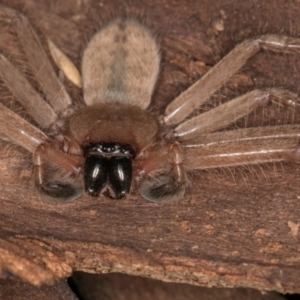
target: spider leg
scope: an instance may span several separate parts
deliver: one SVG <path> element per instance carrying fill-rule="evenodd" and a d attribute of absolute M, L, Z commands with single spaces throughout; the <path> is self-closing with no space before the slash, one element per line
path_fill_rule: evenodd
<path fill-rule="evenodd" d="M 273 35 L 267 35 L 254 39 L 247 40 L 238 45 L 219 62 L 198 81 L 179 96 L 166 107 L 164 120 L 167 125 L 173 125 L 178 124 L 184 120 L 188 115 L 210 98 L 210 96 L 229 80 L 247 61 L 250 58 L 262 49 L 264 49 L 276 52 L 291 53 L 300 53 L 300 39 L 283 36 Z"/>
<path fill-rule="evenodd" d="M 67 142 L 68 145 L 65 145 L 64 141 L 55 141 L 49 144 L 49 139 L 44 133 L 15 113 L 11 111 L 0 103 L 0 132 L 9 138 L 10 140 L 26 149 L 35 155 L 35 160 L 37 165 L 41 165 L 43 161 L 48 161 L 66 170 L 75 174 L 79 173 L 82 162 L 79 157 L 77 160 L 64 153 L 65 152 L 79 156 L 81 156 L 81 151 L 79 146 L 72 143 L 72 141 Z"/>
<path fill-rule="evenodd" d="M 291 139 L 300 140 L 300 125 L 283 125 L 279 126 L 268 126 L 256 128 L 251 128 L 230 130 L 211 133 L 206 135 L 200 135 L 196 138 L 191 141 L 186 141 L 181 145 L 185 148 L 194 148 L 206 146 L 219 145 L 225 143 L 235 143 L 239 141 L 242 142 L 250 142 L 256 140 L 267 140 L 271 141 L 274 139 L 283 139 L 287 138 Z"/>
<path fill-rule="evenodd" d="M 299 96 L 289 91 L 272 88 L 273 89 L 258 90 L 254 90 L 221 105 L 186 121 L 176 127 L 174 134 L 181 141 L 185 141 L 197 138 L 199 135 L 203 135 L 215 131 L 224 127 L 247 115 L 257 107 L 268 104 L 271 101 L 283 106 L 289 106 L 298 109 L 300 108 L 300 100 Z"/>
<path fill-rule="evenodd" d="M 0 133 L 7 137 L 13 142 L 21 146 L 34 154 L 34 175 L 37 187 L 42 191 L 41 196 L 47 201 L 53 201 L 52 197 L 56 202 L 60 198 L 64 200 L 71 200 L 82 194 L 82 185 L 77 183 L 76 178 L 72 178 L 72 175 L 76 177 L 80 171 L 83 163 L 81 153 L 71 140 L 66 147 L 61 141 L 55 141 L 49 142 L 49 138 L 41 131 L 15 113 L 11 111 L 0 103 Z M 52 166 L 50 173 L 57 180 L 50 182 L 47 178 L 45 170 L 49 166 L 49 162 Z M 62 152 L 65 148 L 69 148 L 68 154 L 75 154 L 74 157 Z M 46 197 L 42 195 L 46 193 Z M 49 169 L 47 173 L 49 174 Z"/>
<path fill-rule="evenodd" d="M 71 173 L 75 174 L 79 174 L 81 170 L 81 166 L 83 162 L 81 158 L 82 157 L 74 158 L 66 154 L 61 151 L 61 147 L 57 147 L 55 143 L 43 143 L 38 146 L 34 154 L 34 164 L 38 169 L 42 167 L 48 160 L 53 163 L 57 166 Z M 38 172 L 39 182 L 43 184 L 42 172 Z"/>
<path fill-rule="evenodd" d="M 18 69 L 13 66 L 4 56 L 0 54 L 0 77 L 9 89 L 26 110 L 29 115 L 43 128 L 47 128 L 54 123 L 57 117 L 56 113 L 53 110 L 43 99 L 40 95 L 31 85 Z"/>
<path fill-rule="evenodd" d="M 275 134 L 281 129 L 275 128 L 272 136 L 270 128 L 269 138 L 260 138 L 260 129 L 257 127 L 257 138 L 254 134 L 254 129 L 251 128 L 252 133 L 252 138 L 249 140 L 237 140 L 235 139 L 230 142 L 219 143 L 215 142 L 207 146 L 200 146 L 194 145 L 191 147 L 187 146 L 184 150 L 185 158 L 184 164 L 187 169 L 202 169 L 217 168 L 235 166 L 259 164 L 271 162 L 287 161 L 292 160 L 300 160 L 299 134 L 299 125 L 298 128 L 291 128 L 295 131 L 298 130 L 298 132 L 290 135 L 282 136 Z M 239 135 L 247 136 L 249 132 L 246 132 L 250 129 L 244 129 L 239 132 Z M 231 136 L 235 136 L 233 132 Z M 286 127 L 285 130 L 289 131 Z"/>
<path fill-rule="evenodd" d="M 63 85 L 61 83 L 57 77 L 47 56 L 42 46 L 38 37 L 25 16 L 10 8 L 0 5 L 0 17 L 1 21 L 5 21 L 15 28 L 17 35 L 28 62 L 46 97 L 52 107 L 57 114 L 62 114 L 67 111 L 67 110 L 71 104 L 71 100 Z"/>
<path fill-rule="evenodd" d="M 0 132 L 9 138 L 10 140 L 26 149 L 32 153 L 34 153 L 39 144 L 47 142 L 48 138 L 42 131 L 35 127 L 15 113 L 11 111 L 7 108 L 4 105 L 0 104 Z"/>

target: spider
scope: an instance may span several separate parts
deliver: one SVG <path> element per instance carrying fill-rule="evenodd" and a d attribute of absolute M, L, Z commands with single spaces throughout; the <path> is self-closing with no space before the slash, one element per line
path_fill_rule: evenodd
<path fill-rule="evenodd" d="M 253 90 L 197 116 L 189 117 L 195 110 L 209 100 L 213 94 L 229 80 L 248 60 L 262 49 L 287 53 L 300 53 L 300 39 L 275 35 L 266 35 L 247 40 L 237 46 L 200 79 L 167 106 L 163 115 L 157 116 L 151 112 L 150 103 L 160 69 L 160 54 L 159 47 L 150 29 L 134 18 L 117 18 L 109 22 L 92 37 L 83 54 L 81 76 L 71 61 L 49 40 L 50 51 L 55 62 L 65 75 L 77 86 L 83 86 L 84 106 L 78 109 L 73 109 L 71 99 L 55 72 L 35 32 L 25 16 L 5 6 L 0 6 L 0 15 L 5 17 L 15 29 L 25 55 L 43 92 L 44 98 L 33 87 L 26 78 L 4 55 L 0 55 L 0 77 L 37 125 L 32 124 L 2 104 L 0 106 L 0 133 L 7 139 L 33 153 L 33 171 L 36 187 L 43 200 L 64 202 L 79 197 L 84 191 L 93 197 L 104 196 L 120 200 L 137 189 L 145 200 L 162 203 L 182 199 L 190 182 L 189 175 L 192 170 L 256 164 L 299 159 L 299 149 L 300 125 L 289 125 L 219 131 L 257 108 L 274 102 L 295 109 L 299 108 L 299 97 L 290 91 L 274 88 Z"/>

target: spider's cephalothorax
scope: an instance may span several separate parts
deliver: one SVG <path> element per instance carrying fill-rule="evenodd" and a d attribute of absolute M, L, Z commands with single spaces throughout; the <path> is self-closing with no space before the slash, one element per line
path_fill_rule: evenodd
<path fill-rule="evenodd" d="M 262 49 L 292 53 L 300 53 L 300 39 L 282 36 L 267 35 L 245 41 L 237 46 L 198 81 L 168 105 L 163 115 L 158 117 L 151 115 L 150 103 L 159 72 L 160 64 L 159 48 L 151 31 L 138 20 L 131 18 L 116 18 L 97 32 L 88 43 L 83 55 L 81 75 L 69 59 L 48 39 L 49 48 L 53 59 L 69 80 L 83 89 L 85 107 L 72 112 L 72 102 L 64 87 L 58 79 L 40 42 L 25 16 L 7 7 L 0 6 L 1 16 L 14 28 L 23 52 L 47 101 L 33 88 L 24 75 L 4 55 L 0 55 L 0 78 L 40 128 L 35 127 L 2 104 L 0 106 L 0 134 L 33 153 L 34 174 L 36 185 L 43 199 L 61 201 L 71 200 L 81 195 L 84 191 L 93 196 L 108 196 L 114 198 L 122 198 L 137 189 L 143 198 L 156 202 L 170 202 L 184 197 L 186 188 L 189 184 L 188 172 L 193 170 L 255 164 L 288 160 L 299 160 L 300 125 L 287 125 L 219 131 L 249 114 L 258 107 L 274 102 L 298 110 L 300 101 L 297 95 L 286 90 L 272 88 L 260 90 L 256 89 L 194 117 L 189 117 L 195 109 L 202 105 L 244 65 L 248 59 Z M 49 137 L 43 132 L 54 127 L 54 133 Z M 64 128 L 61 133 L 57 128 Z M 57 116 L 64 116 L 63 120 Z"/>

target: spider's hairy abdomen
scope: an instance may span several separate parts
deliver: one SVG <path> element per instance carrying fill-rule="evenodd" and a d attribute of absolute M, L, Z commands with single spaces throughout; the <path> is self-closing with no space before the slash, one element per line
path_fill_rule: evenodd
<path fill-rule="evenodd" d="M 118 18 L 109 23 L 94 36 L 89 43 L 84 53 L 82 64 L 82 69 L 84 93 L 84 100 L 87 105 L 91 105 L 99 103 L 122 103 L 136 105 L 145 110 L 149 105 L 151 97 L 159 72 L 160 58 L 158 45 L 149 29 L 136 20 L 123 18 Z"/>

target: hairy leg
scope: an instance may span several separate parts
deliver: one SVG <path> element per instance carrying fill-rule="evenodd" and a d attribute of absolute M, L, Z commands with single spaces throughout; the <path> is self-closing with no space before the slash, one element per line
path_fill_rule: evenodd
<path fill-rule="evenodd" d="M 175 128 L 174 135 L 181 141 L 187 141 L 192 140 L 201 135 L 204 135 L 222 128 L 249 114 L 253 110 L 257 107 L 265 105 L 270 102 L 274 102 L 282 106 L 286 106 L 295 109 L 300 109 L 300 100 L 299 96 L 291 92 L 284 90 L 272 88 L 273 89 L 258 90 L 254 90 L 241 96 L 236 98 L 206 112 L 184 122 Z"/>
<path fill-rule="evenodd" d="M 4 105 L 0 104 L 0 132 L 10 139 L 10 140 L 26 149 L 32 153 L 34 153 L 39 144 L 47 142 L 48 138 L 44 133 L 37 128 L 32 125 L 21 117 L 4 106 Z"/>
<path fill-rule="evenodd" d="M 258 127 L 242 129 L 238 129 L 225 131 L 221 131 L 212 133 L 205 135 L 200 135 L 192 140 L 185 142 L 182 146 L 185 148 L 193 148 L 207 146 L 218 145 L 226 143 L 247 142 L 258 140 L 268 140 L 270 144 L 273 139 L 282 139 L 286 138 L 291 139 L 300 140 L 300 125 L 283 125 L 279 126 L 274 126 Z"/>
<path fill-rule="evenodd" d="M 56 114 L 50 106 L 51 105 L 47 104 L 37 91 L 33 88 L 22 73 L 9 62 L 4 56 L 0 54 L 0 77 L 9 89 L 16 99 L 16 100 L 20 102 L 27 112 L 42 128 L 46 129 L 50 127 L 54 123 L 57 118 Z"/>
<path fill-rule="evenodd" d="M 270 133 L 269 137 L 264 139 L 260 138 L 259 128 L 258 130 L 256 138 L 252 131 L 252 137 L 249 139 L 240 140 L 235 138 L 233 131 L 229 142 L 213 143 L 206 145 L 191 145 L 188 147 L 184 148 L 184 164 L 187 169 L 200 169 L 219 168 L 232 166 L 251 165 L 272 162 L 296 160 L 300 160 L 299 134 L 282 136 L 276 134 L 274 129 L 273 135 Z M 237 135 L 246 134 L 241 131 Z"/>
<path fill-rule="evenodd" d="M 198 81 L 179 96 L 166 107 L 164 120 L 167 125 L 173 125 L 178 124 L 184 120 L 188 115 L 205 102 L 224 84 L 253 56 L 262 49 L 264 49 L 276 52 L 291 53 L 300 53 L 300 39 L 283 36 L 273 35 L 266 35 L 255 39 L 247 40 L 237 46 L 219 62 Z"/>
<path fill-rule="evenodd" d="M 79 196 L 82 192 L 82 185 L 76 181 L 77 176 L 80 172 L 83 161 L 81 150 L 78 146 L 71 141 L 62 140 L 50 141 L 48 137 L 41 131 L 15 113 L 11 111 L 0 103 L 0 134 L 34 154 L 34 173 L 36 184 L 41 193 L 43 199 L 47 201 L 60 201 L 59 199 L 64 201 L 73 199 Z M 50 182 L 47 177 L 47 174 L 51 174 L 55 180 Z M 49 162 L 52 167 L 49 168 Z"/>
<path fill-rule="evenodd" d="M 0 4 L 0 20 L 8 23 L 15 29 L 21 46 L 25 54 L 27 60 L 46 97 L 53 109 L 58 114 L 65 114 L 71 104 L 71 100 L 64 87 L 57 77 L 39 39 L 26 17 L 14 10 Z"/>

